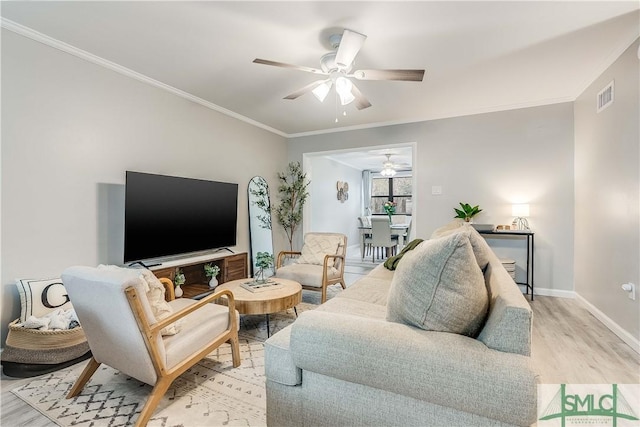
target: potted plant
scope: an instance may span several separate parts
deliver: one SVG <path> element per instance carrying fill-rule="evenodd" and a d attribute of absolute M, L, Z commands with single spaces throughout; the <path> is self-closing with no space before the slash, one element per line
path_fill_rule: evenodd
<path fill-rule="evenodd" d="M 278 222 L 284 229 L 290 244 L 290 250 L 293 251 L 293 239 L 295 233 L 302 221 L 303 207 L 309 194 L 307 188 L 311 182 L 306 179 L 306 175 L 302 170 L 301 166 L 299 162 L 290 162 L 285 173 L 278 173 L 279 185 L 278 190 L 280 197 L 279 203 L 275 210 L 276 218 Z"/>
<path fill-rule="evenodd" d="M 397 204 L 392 201 L 386 201 L 383 206 L 383 208 L 385 212 L 389 217 L 390 223 L 392 222 L 392 215 L 395 214 L 396 210 L 396 205 Z"/>
<path fill-rule="evenodd" d="M 214 288 L 218 285 L 217 276 L 218 275 L 220 271 L 220 267 L 217 265 L 212 263 L 204 264 L 204 268 L 206 277 L 210 278 L 209 285 L 209 287 L 213 289 Z"/>
<path fill-rule="evenodd" d="M 256 256 L 256 261 L 255 266 L 259 269 L 255 276 L 255 280 L 259 283 L 264 283 L 267 281 L 264 277 L 264 270 L 270 268 L 274 266 L 274 256 L 267 252 L 258 252 Z"/>
<path fill-rule="evenodd" d="M 186 280 L 184 274 L 180 268 L 177 268 L 176 271 L 174 279 L 175 291 L 174 289 L 175 295 L 176 297 L 180 297 L 183 295 L 183 291 L 181 287 L 185 282 Z"/>
<path fill-rule="evenodd" d="M 459 202 L 462 209 L 454 208 L 456 215 L 454 218 L 460 218 L 467 222 L 471 223 L 473 217 L 482 211 L 482 209 L 479 209 L 479 205 L 473 206 L 469 205 L 471 204 Z"/>

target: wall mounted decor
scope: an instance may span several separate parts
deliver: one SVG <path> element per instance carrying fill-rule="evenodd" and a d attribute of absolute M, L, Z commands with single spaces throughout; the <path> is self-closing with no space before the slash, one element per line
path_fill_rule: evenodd
<path fill-rule="evenodd" d="M 347 182 L 337 181 L 337 199 L 342 203 L 344 203 L 347 199 L 348 201 L 348 194 L 349 186 Z"/>

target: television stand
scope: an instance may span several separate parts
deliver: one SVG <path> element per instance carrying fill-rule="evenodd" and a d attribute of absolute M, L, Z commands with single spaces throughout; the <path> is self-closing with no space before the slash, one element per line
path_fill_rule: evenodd
<path fill-rule="evenodd" d="M 172 263 L 172 267 L 150 268 L 156 277 L 161 278 L 168 278 L 174 282 L 176 271 L 179 267 L 185 277 L 185 283 L 181 286 L 184 298 L 191 298 L 202 294 L 211 290 L 208 284 L 210 279 L 205 274 L 204 265 L 210 263 L 217 265 L 221 269 L 217 277 L 219 284 L 234 280 L 248 278 L 248 255 L 245 251 L 228 255 L 218 254 L 212 254 L 207 257 L 200 257 L 196 260 L 185 260 L 179 263 Z"/>

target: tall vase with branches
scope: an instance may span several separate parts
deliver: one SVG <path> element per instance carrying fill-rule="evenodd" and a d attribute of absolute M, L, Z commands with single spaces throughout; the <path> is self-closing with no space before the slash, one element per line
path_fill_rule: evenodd
<path fill-rule="evenodd" d="M 290 245 L 290 250 L 293 251 L 293 241 L 295 233 L 302 221 L 303 207 L 309 195 L 307 189 L 310 183 L 303 172 L 299 162 L 290 162 L 285 173 L 278 173 L 279 185 L 278 190 L 280 197 L 279 203 L 275 209 L 275 213 L 277 221 L 284 229 Z"/>

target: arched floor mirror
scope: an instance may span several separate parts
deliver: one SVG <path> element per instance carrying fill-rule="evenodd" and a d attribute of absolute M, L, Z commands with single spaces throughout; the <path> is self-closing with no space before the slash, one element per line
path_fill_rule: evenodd
<path fill-rule="evenodd" d="M 250 237 L 251 259 L 251 275 L 254 276 L 257 269 L 255 265 L 258 252 L 267 252 L 273 256 L 272 223 L 268 183 L 263 177 L 257 176 L 251 179 L 248 186 L 249 216 Z M 264 278 L 275 275 L 274 268 L 264 270 Z"/>

